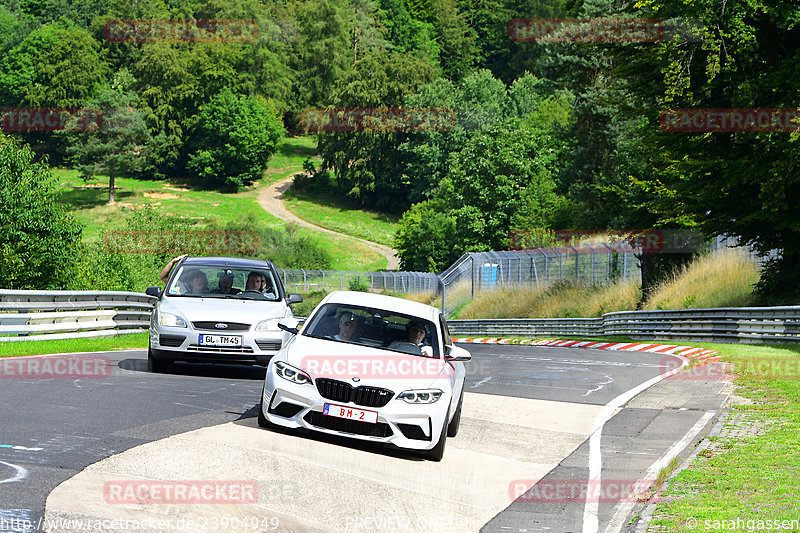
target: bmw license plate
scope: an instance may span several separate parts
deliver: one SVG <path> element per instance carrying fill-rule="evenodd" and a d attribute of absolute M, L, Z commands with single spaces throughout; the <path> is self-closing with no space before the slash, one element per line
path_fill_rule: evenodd
<path fill-rule="evenodd" d="M 371 423 L 377 423 L 378 412 L 353 408 L 332 404 L 325 403 L 324 405 L 323 414 L 330 416 L 352 420 L 361 421 Z"/>
<path fill-rule="evenodd" d="M 215 335 L 199 334 L 199 345 L 203 346 L 226 347 L 242 347 L 242 336 L 233 336 Z"/>

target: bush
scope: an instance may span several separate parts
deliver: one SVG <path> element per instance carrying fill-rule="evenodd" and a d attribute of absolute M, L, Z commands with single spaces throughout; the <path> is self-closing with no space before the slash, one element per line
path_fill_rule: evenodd
<path fill-rule="evenodd" d="M 160 283 L 159 274 L 170 258 L 189 250 L 175 249 L 167 249 L 150 253 L 134 253 L 133 246 L 125 246 L 118 250 L 111 246 L 112 238 L 116 232 L 106 232 L 101 241 L 93 241 L 82 244 L 78 251 L 67 288 L 74 290 L 113 290 L 143 292 L 146 288 Z M 190 231 L 193 226 L 177 216 L 161 214 L 150 206 L 132 212 L 125 221 L 125 226 L 120 234 L 130 242 L 130 238 L 140 232 L 149 235 L 160 232 L 177 232 Z"/>
<path fill-rule="evenodd" d="M 283 126 L 275 111 L 260 98 L 237 95 L 226 89 L 215 96 L 201 109 L 190 145 L 195 149 L 189 156 L 188 167 L 210 186 L 237 189 L 246 183 L 259 179 L 266 169 L 268 160 L 272 156 L 283 133 Z"/>
<path fill-rule="evenodd" d="M 254 231 L 258 234 L 259 246 L 257 252 L 251 257 L 272 261 L 277 267 L 288 268 L 329 269 L 332 262 L 331 258 L 327 251 L 319 247 L 308 234 L 301 233 L 299 227 L 293 223 L 286 226 L 270 226 L 260 221 L 252 214 L 239 221 L 229 223 L 223 228 L 230 231 Z"/>
<path fill-rule="evenodd" d="M 68 283 L 70 269 L 80 242 L 82 229 L 79 223 L 61 206 L 55 202 L 55 183 L 45 160 L 34 164 L 34 154 L 28 145 L 23 145 L 0 135 L 0 286 L 7 288 L 28 289 L 61 289 Z"/>

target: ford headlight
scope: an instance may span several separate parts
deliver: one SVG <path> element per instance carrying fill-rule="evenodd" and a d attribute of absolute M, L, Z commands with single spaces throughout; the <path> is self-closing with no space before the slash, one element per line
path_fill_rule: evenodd
<path fill-rule="evenodd" d="M 175 327 L 179 327 L 186 328 L 187 326 L 186 321 L 181 317 L 177 315 L 165 312 L 159 312 L 159 324 L 162 326 Z"/>
<path fill-rule="evenodd" d="M 442 396 L 443 392 L 437 389 L 425 389 L 423 390 L 411 390 L 405 391 L 399 394 L 397 399 L 401 399 L 408 403 L 415 404 L 430 404 L 436 402 Z"/>
<path fill-rule="evenodd" d="M 264 320 L 258 323 L 255 329 L 257 331 L 271 331 L 278 330 L 278 321 L 281 319 L 275 318 Z"/>
<path fill-rule="evenodd" d="M 275 361 L 275 370 L 278 375 L 279 376 L 285 379 L 298 384 L 310 384 L 311 380 L 309 376 L 304 373 L 300 370 L 292 366 L 280 361 Z"/>

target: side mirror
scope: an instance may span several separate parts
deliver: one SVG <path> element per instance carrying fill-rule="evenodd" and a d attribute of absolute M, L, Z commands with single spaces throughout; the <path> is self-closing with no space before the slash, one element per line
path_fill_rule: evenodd
<path fill-rule="evenodd" d="M 290 304 L 300 303 L 304 300 L 303 299 L 302 295 L 295 293 L 288 293 L 287 296 L 287 303 Z"/>
<path fill-rule="evenodd" d="M 449 361 L 466 362 L 471 360 L 471 353 L 464 349 L 454 345 L 449 345 L 451 346 L 446 346 L 445 353 L 445 359 Z"/>
<path fill-rule="evenodd" d="M 148 287 L 145 292 L 147 295 L 152 296 L 158 298 L 160 297 L 162 293 L 162 289 L 161 288 L 156 286 L 151 286 L 153 287 Z"/>
<path fill-rule="evenodd" d="M 277 325 L 279 329 L 290 333 L 296 335 L 299 333 L 298 322 L 295 318 L 285 318 L 280 320 Z"/>

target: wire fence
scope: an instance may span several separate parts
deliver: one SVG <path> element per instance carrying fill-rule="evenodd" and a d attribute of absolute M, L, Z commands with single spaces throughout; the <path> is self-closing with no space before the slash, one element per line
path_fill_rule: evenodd
<path fill-rule="evenodd" d="M 288 292 L 307 294 L 319 291 L 326 292 L 337 290 L 364 290 L 388 292 L 404 294 L 427 293 L 436 294 L 439 290 L 440 281 L 437 273 L 392 271 L 380 272 L 346 271 L 336 270 L 286 269 L 279 268 L 278 271 Z"/>
<path fill-rule="evenodd" d="M 306 295 L 318 292 L 325 293 L 334 290 L 366 290 L 410 296 L 440 306 L 448 316 L 480 293 L 510 286 L 529 286 L 544 287 L 560 280 L 568 280 L 588 284 L 605 283 L 618 278 L 641 278 L 639 263 L 635 256 L 637 249 L 615 245 L 598 244 L 518 251 L 472 252 L 465 254 L 443 273 L 388 271 L 382 272 L 294 269 L 277 269 L 288 291 Z"/>
<path fill-rule="evenodd" d="M 586 284 L 605 284 L 620 279 L 641 281 L 641 270 L 638 256 L 643 250 L 618 241 L 609 243 L 591 243 L 558 247 L 505 251 L 471 252 L 463 255 L 443 273 L 388 271 L 384 272 L 290 269 L 278 269 L 288 291 L 306 294 L 336 290 L 366 290 L 402 295 L 440 306 L 448 317 L 482 292 L 511 287 L 547 287 L 559 281 L 567 281 Z M 777 250 L 763 256 L 731 237 L 719 237 L 707 244 L 710 251 L 734 247 L 760 264 L 778 254 Z"/>

